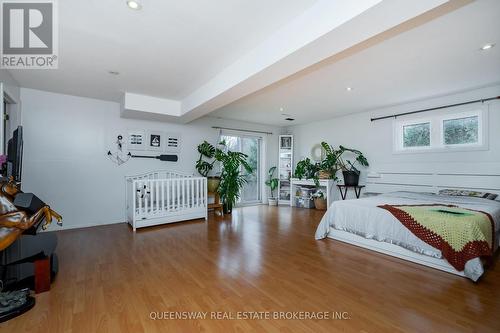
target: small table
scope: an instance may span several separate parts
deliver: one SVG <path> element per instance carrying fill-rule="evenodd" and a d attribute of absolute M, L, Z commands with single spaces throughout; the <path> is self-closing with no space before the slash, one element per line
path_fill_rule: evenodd
<path fill-rule="evenodd" d="M 218 192 L 213 192 L 215 193 L 209 192 L 207 194 L 207 198 L 210 197 L 214 196 L 214 203 L 209 204 L 207 205 L 207 209 L 209 210 L 213 209 L 214 210 L 214 214 L 218 211 L 220 212 L 220 216 L 223 216 L 224 214 L 223 209 L 223 205 L 224 204 L 220 203 L 220 197 Z"/>
<path fill-rule="evenodd" d="M 357 198 L 359 199 L 361 192 L 362 188 L 366 187 L 364 186 L 366 185 L 359 185 L 355 186 L 351 185 L 337 185 L 337 186 L 339 189 L 342 199 L 343 200 L 345 200 L 347 195 L 347 192 L 349 188 L 354 188 L 355 193 Z"/>

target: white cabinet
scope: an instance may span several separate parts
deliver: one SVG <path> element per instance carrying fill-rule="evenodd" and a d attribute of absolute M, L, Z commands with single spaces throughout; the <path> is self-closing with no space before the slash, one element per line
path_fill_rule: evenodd
<path fill-rule="evenodd" d="M 335 201 L 336 191 L 336 182 L 331 179 L 320 179 L 319 181 L 321 189 L 326 193 L 327 199 L 327 208 L 329 208 L 331 204 Z M 290 206 L 295 206 L 295 194 L 297 190 L 297 187 L 304 186 L 315 186 L 314 180 L 310 179 L 302 179 L 292 178 L 290 182 L 291 194 L 292 199 L 290 202 Z"/>
<path fill-rule="evenodd" d="M 291 185 L 290 180 L 292 175 L 293 159 L 293 135 L 279 135 L 279 146 L 278 175 L 279 181 L 278 192 L 279 204 L 283 204 L 290 205 L 292 197 L 291 192 Z"/>

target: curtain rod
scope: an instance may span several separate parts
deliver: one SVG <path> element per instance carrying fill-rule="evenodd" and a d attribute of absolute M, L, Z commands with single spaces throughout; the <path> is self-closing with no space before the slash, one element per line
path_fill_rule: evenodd
<path fill-rule="evenodd" d="M 249 130 L 233 128 L 230 128 L 214 126 L 211 128 L 216 129 L 218 129 L 229 130 L 245 132 L 256 133 L 272 135 L 274 133 L 270 132 L 261 131 Z"/>
<path fill-rule="evenodd" d="M 497 97 L 494 97 L 483 99 L 476 100 L 465 102 L 455 104 L 447 105 L 431 108 L 414 111 L 402 113 L 386 116 L 371 118 L 372 123 L 374 121 L 392 118 L 396 118 L 400 116 L 408 115 L 413 114 L 425 112 L 441 109 L 453 107 L 470 104 L 477 103 L 481 102 L 482 103 L 493 100 L 500 99 L 500 96 L 495 96 Z"/>

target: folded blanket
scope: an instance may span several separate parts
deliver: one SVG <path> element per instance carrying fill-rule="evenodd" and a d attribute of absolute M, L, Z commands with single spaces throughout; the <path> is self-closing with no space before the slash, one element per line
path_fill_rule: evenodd
<path fill-rule="evenodd" d="M 385 205 L 377 206 L 388 211 L 416 236 L 423 241 L 441 251 L 444 258 L 458 271 L 463 271 L 466 262 L 476 257 L 489 257 L 493 256 L 494 238 L 494 221 L 490 214 L 480 211 L 463 208 L 451 205 L 432 204 L 428 205 Z"/>

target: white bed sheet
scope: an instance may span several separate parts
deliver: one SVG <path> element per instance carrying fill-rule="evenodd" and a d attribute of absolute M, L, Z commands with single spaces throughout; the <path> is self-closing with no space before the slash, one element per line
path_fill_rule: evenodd
<path fill-rule="evenodd" d="M 386 204 L 393 205 L 438 204 L 455 205 L 466 208 L 487 212 L 492 216 L 495 223 L 495 232 L 498 236 L 500 225 L 500 202 L 492 200 L 478 198 L 446 196 L 427 193 L 401 192 L 393 192 L 377 196 L 359 199 L 336 201 L 331 205 L 322 219 L 316 231 L 315 239 L 322 239 L 328 236 L 331 228 L 346 231 L 367 238 L 400 246 L 413 252 L 437 258 L 442 258 L 441 251 L 429 245 L 418 238 L 388 211 L 377 206 Z M 475 281 L 485 272 L 480 258 L 475 258 L 466 263 L 464 272 L 465 276 Z M 498 247 L 498 239 L 495 239 L 495 252 Z"/>

